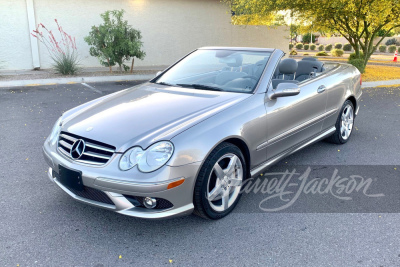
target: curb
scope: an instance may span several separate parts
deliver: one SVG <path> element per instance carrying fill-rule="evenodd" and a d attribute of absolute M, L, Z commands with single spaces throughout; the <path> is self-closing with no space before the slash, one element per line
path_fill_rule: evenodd
<path fill-rule="evenodd" d="M 155 75 L 123 75 L 121 76 L 108 76 L 86 77 L 82 77 L 60 78 L 41 79 L 25 80 L 0 81 L 0 89 L 5 89 L 8 87 L 31 86 L 51 85 L 60 84 L 88 83 L 105 82 L 129 81 L 140 80 L 149 80 L 155 77 Z"/>
<path fill-rule="evenodd" d="M 362 88 L 368 88 L 372 87 L 385 86 L 396 85 L 400 84 L 400 79 L 396 79 L 398 80 L 389 80 L 381 81 L 363 82 L 362 84 Z"/>

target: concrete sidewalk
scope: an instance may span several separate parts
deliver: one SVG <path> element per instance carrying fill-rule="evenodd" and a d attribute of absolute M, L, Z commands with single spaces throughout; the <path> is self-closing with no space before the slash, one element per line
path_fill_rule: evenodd
<path fill-rule="evenodd" d="M 376 87 L 379 86 L 385 86 L 400 85 L 400 79 L 395 79 L 397 80 L 389 80 L 381 81 L 363 82 L 362 84 L 362 88 Z"/>
<path fill-rule="evenodd" d="M 136 74 L 132 74 L 126 73 L 119 75 L 118 71 L 114 67 L 113 70 L 115 75 L 104 75 L 104 73 L 108 73 L 109 69 L 105 67 L 87 68 L 81 69 L 79 76 L 67 77 L 63 77 L 59 75 L 55 75 L 53 70 L 49 69 L 35 70 L 0 70 L 0 75 L 6 78 L 0 81 L 0 89 L 4 88 L 24 86 L 35 86 L 46 85 L 61 84 L 84 83 L 105 82 L 122 81 L 145 80 L 149 80 L 155 77 L 156 73 L 167 68 L 169 66 L 147 66 L 145 67 L 135 67 Z M 16 79 L 12 79 L 14 75 Z"/>
<path fill-rule="evenodd" d="M 59 78 L 43 79 L 21 80 L 4 81 L 0 81 L 0 89 L 6 89 L 10 87 L 29 86 L 51 85 L 58 84 L 63 84 L 86 83 L 105 82 L 122 81 L 145 80 L 149 80 L 155 77 L 155 73 L 154 75 L 132 75 L 110 76 L 104 76 L 82 77 Z"/>

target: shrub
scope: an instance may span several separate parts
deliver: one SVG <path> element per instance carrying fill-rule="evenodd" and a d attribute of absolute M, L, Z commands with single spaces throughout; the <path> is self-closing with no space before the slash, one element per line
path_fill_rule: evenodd
<path fill-rule="evenodd" d="M 79 69 L 79 62 L 75 38 L 65 32 L 61 26 L 58 23 L 57 19 L 55 19 L 57 26 L 59 34 L 61 37 L 61 39 L 56 38 L 52 31 L 45 27 L 41 22 L 38 26 L 31 34 L 41 42 L 46 48 L 50 56 L 53 61 L 53 68 L 59 73 L 65 75 L 73 75 L 77 73 Z M 44 30 L 45 34 L 42 34 Z"/>
<path fill-rule="evenodd" d="M 309 53 L 305 53 L 302 55 L 307 56 L 309 55 Z"/>
<path fill-rule="evenodd" d="M 318 50 L 320 51 L 324 51 L 324 44 L 323 46 L 322 44 L 318 46 Z"/>
<path fill-rule="evenodd" d="M 309 48 L 309 44 L 304 44 L 303 48 L 305 49 L 303 50 L 308 50 Z"/>
<path fill-rule="evenodd" d="M 115 10 L 111 11 L 107 11 L 101 15 L 104 23 L 97 26 L 92 26 L 89 36 L 87 36 L 83 39 L 91 46 L 89 51 L 91 56 L 97 57 L 102 65 L 110 68 L 110 72 L 112 72 L 112 66 L 119 65 L 120 72 L 123 68 L 126 72 L 130 67 L 124 64 L 125 60 L 129 61 L 132 57 L 131 72 L 133 72 L 134 58 L 143 59 L 146 55 L 142 48 L 143 44 L 141 40 L 141 32 L 128 25 L 128 21 L 123 19 L 124 10 Z"/>
<path fill-rule="evenodd" d="M 316 45 L 315 44 L 311 44 L 310 46 L 310 50 L 314 50 L 313 51 L 316 49 Z"/>
<path fill-rule="evenodd" d="M 357 58 L 356 53 L 351 53 L 349 57 L 349 60 L 357 59 L 362 58 L 360 59 L 364 58 L 364 55 L 362 51 L 360 51 L 360 56 L 358 57 Z"/>
<path fill-rule="evenodd" d="M 316 56 L 329 56 L 329 54 L 328 53 L 324 51 L 319 51 L 321 52 L 316 53 Z"/>
<path fill-rule="evenodd" d="M 330 44 L 325 46 L 325 51 L 331 51 L 333 46 L 331 45 L 333 44 Z"/>
<path fill-rule="evenodd" d="M 303 49 L 303 44 L 301 43 L 297 43 L 295 47 L 297 48 L 295 49 Z"/>
<path fill-rule="evenodd" d="M 334 46 L 335 49 L 342 49 L 343 45 L 340 43 L 336 43 Z"/>
<path fill-rule="evenodd" d="M 343 45 L 343 50 L 346 51 L 351 51 L 352 49 L 352 48 L 351 44 L 348 43 Z"/>
<path fill-rule="evenodd" d="M 344 53 L 345 52 L 341 49 L 334 49 L 331 51 L 332 55 L 333 56 L 338 57 L 342 57 Z"/>
<path fill-rule="evenodd" d="M 292 49 L 294 45 L 291 43 L 289 45 L 289 50 L 291 50 Z"/>
<path fill-rule="evenodd" d="M 350 61 L 349 59 L 349 63 L 357 68 L 360 72 L 360 73 L 364 73 L 365 72 L 365 68 L 364 61 L 363 59 L 351 59 Z"/>
<path fill-rule="evenodd" d="M 390 53 L 394 53 L 397 49 L 396 45 L 390 45 L 388 48 L 388 52 Z"/>
<path fill-rule="evenodd" d="M 386 52 L 386 45 L 380 45 L 379 47 L 379 51 L 382 52 Z"/>
<path fill-rule="evenodd" d="M 385 43 L 386 46 L 395 45 L 400 45 L 400 42 L 395 39 L 397 38 L 390 38 L 392 39 L 388 39 Z"/>
<path fill-rule="evenodd" d="M 292 55 L 297 55 L 298 54 L 296 50 L 292 49 L 289 54 Z"/>

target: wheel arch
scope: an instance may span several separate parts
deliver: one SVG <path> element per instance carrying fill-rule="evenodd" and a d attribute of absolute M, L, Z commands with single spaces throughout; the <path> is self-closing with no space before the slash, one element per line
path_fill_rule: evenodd
<path fill-rule="evenodd" d="M 351 101 L 354 107 L 354 111 L 358 110 L 357 109 L 357 105 L 358 107 L 357 103 L 356 98 L 352 95 L 350 96 L 346 99 L 346 101 L 349 100 Z"/>
<path fill-rule="evenodd" d="M 225 142 L 230 143 L 238 147 L 241 151 L 245 159 L 246 167 L 246 178 L 249 177 L 250 173 L 251 163 L 251 158 L 249 149 L 247 145 L 243 140 L 239 138 L 233 137 L 234 138 L 229 138 L 222 141 L 218 144 L 217 145 L 217 146 L 222 143 Z"/>

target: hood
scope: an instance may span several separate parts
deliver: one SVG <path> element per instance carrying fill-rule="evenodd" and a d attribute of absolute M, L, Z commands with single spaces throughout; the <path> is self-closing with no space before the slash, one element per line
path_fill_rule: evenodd
<path fill-rule="evenodd" d="M 188 89 L 147 83 L 140 86 L 125 90 L 102 98 L 98 101 L 93 101 L 72 112 L 67 112 L 63 121 L 62 130 L 84 137 L 115 146 L 119 152 L 123 152 L 130 147 L 136 145 L 146 148 L 155 142 L 162 140 L 168 140 L 186 129 L 215 114 L 243 100 L 252 95 L 248 94 Z"/>

